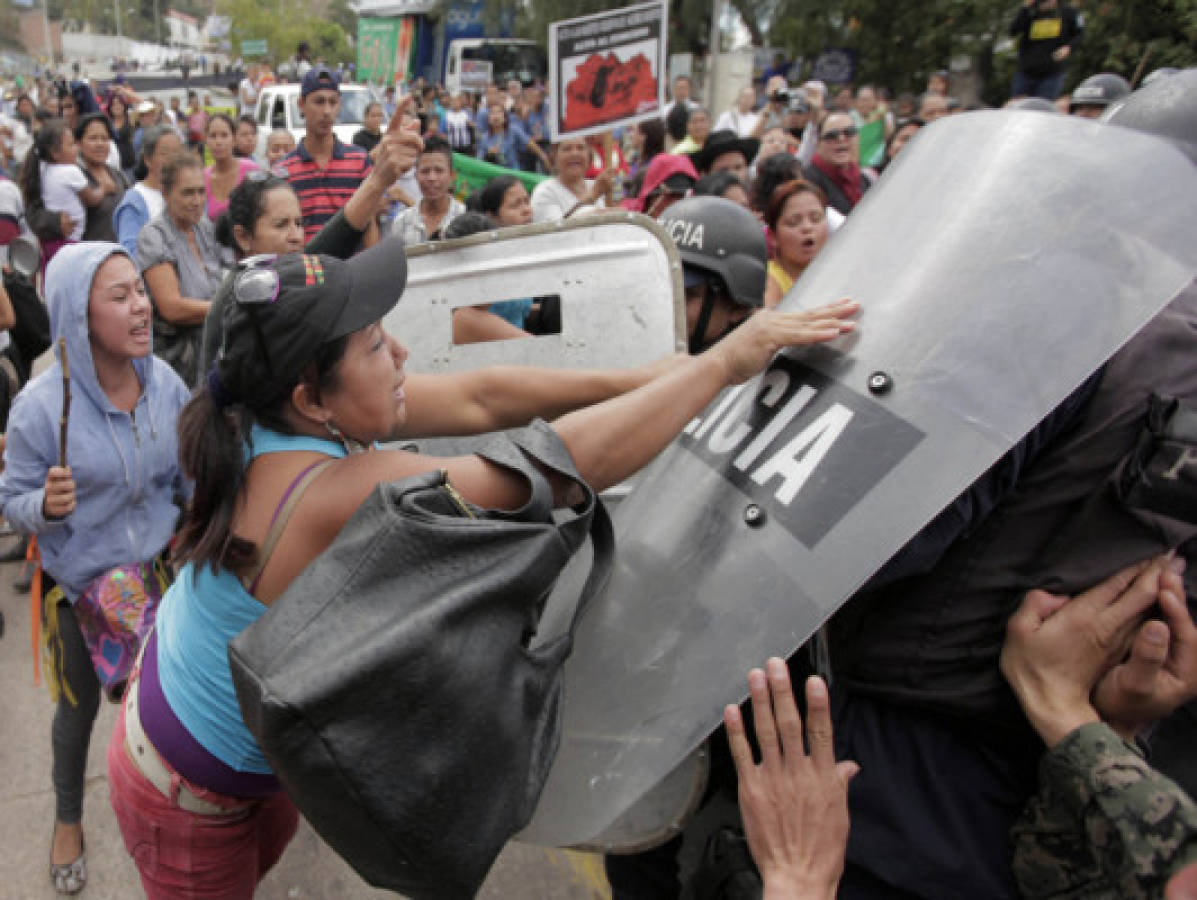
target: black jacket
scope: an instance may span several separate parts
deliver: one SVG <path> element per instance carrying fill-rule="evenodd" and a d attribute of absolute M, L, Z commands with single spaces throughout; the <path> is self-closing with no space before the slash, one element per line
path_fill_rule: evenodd
<path fill-rule="evenodd" d="M 936 559 L 926 560 L 921 572 L 857 594 L 832 621 L 832 659 L 839 682 L 875 698 L 993 725 L 1022 728 L 1023 716 L 997 666 L 1007 621 L 1027 591 L 1035 587 L 1075 595 L 1126 566 L 1178 546 L 1189 557 L 1190 571 L 1197 571 L 1197 497 L 1185 496 L 1197 477 L 1158 476 L 1182 466 L 1162 458 L 1181 444 L 1153 437 L 1152 395 L 1171 397 L 1197 410 L 1197 285 L 1196 281 L 1108 361 L 1091 396 L 1019 470 L 1005 475 L 1000 497 L 983 516 L 960 524 L 958 538 Z"/>
<path fill-rule="evenodd" d="M 1061 2 L 1052 10 L 1041 10 L 1038 5 L 1020 7 L 1009 29 L 1010 35 L 1018 39 L 1019 53 L 1019 71 L 1034 78 L 1048 77 L 1061 71 L 1066 62 L 1057 62 L 1052 55 L 1059 47 L 1068 46 L 1074 50 L 1080 41 L 1082 33 L 1082 23 L 1077 10 Z"/>

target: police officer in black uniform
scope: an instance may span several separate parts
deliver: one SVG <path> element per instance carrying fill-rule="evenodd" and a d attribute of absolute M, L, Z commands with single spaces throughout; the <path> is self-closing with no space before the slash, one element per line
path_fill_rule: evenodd
<path fill-rule="evenodd" d="M 686 295 L 687 333 L 690 353 L 698 353 L 715 343 L 762 306 L 767 277 L 767 247 L 759 221 L 744 208 L 724 198 L 700 196 L 689 198 L 672 205 L 660 218 L 660 222 L 677 246 L 683 263 Z"/>
<path fill-rule="evenodd" d="M 1016 896 L 1010 873 L 1009 828 L 1033 791 L 1042 744 L 1026 723 L 997 667 L 1006 622 L 1030 587 L 1073 595 L 1125 566 L 1176 547 L 1190 561 L 1186 588 L 1193 597 L 1193 563 L 1197 561 L 1197 320 L 1197 283 L 1190 283 L 1173 301 L 899 554 L 832 619 L 830 648 L 837 757 L 854 759 L 863 767 L 850 792 L 852 827 L 841 897 L 967 896 L 978 899 Z M 1197 75 L 1164 80 L 1114 109 L 1106 120 L 1169 137 L 1197 164 Z"/>
<path fill-rule="evenodd" d="M 1069 114 L 1089 118 L 1099 118 L 1110 105 L 1126 97 L 1130 92 L 1130 85 L 1122 76 L 1112 73 L 1099 73 L 1088 78 L 1075 88 L 1070 96 L 1069 107 Z"/>
<path fill-rule="evenodd" d="M 1010 873 L 1009 828 L 1033 792 L 1042 744 L 1026 722 L 997 667 L 1006 622 L 1027 590 L 1038 586 L 1060 594 L 1075 594 L 1125 566 L 1176 547 L 1190 560 L 1187 589 L 1193 597 L 1197 557 L 1197 326 L 1197 283 L 1193 283 L 890 561 L 831 621 L 830 650 L 837 758 L 856 760 L 862 767 L 850 790 L 852 825 L 841 897 L 1011 897 L 1016 893 Z M 1166 136 L 1197 162 L 1197 71 L 1176 75 L 1112 108 L 1106 121 Z M 637 857 L 608 857 L 608 870 L 615 898 L 679 897 L 675 842 Z M 705 858 L 723 866 L 713 897 L 731 897 L 741 879 L 728 876 L 727 842 L 722 855 L 708 853 Z M 1171 748 L 1191 746 L 1192 728 L 1171 739 Z M 695 893 L 707 871 L 688 890 Z M 802 667 L 802 653 L 790 665 Z"/>

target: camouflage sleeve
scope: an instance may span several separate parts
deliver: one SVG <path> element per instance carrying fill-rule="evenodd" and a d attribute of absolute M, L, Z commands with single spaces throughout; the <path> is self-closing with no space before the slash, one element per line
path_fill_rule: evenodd
<path fill-rule="evenodd" d="M 1104 724 L 1092 723 L 1073 732 L 1042 758 L 1039 791 L 1023 812 L 1013 831 L 1013 873 L 1024 897 L 1132 897 L 1161 896 L 1167 879 L 1183 865 L 1197 860 L 1197 806 L 1175 783 L 1150 767 L 1139 751 Z"/>

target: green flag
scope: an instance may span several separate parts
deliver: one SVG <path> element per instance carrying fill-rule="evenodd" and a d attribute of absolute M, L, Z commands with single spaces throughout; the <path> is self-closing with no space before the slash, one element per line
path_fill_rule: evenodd
<path fill-rule="evenodd" d="M 454 152 L 454 164 L 457 180 L 453 190 L 457 197 L 463 198 L 483 186 L 492 179 L 501 175 L 512 175 L 521 180 L 530 195 L 536 185 L 545 180 L 548 176 L 510 169 Z"/>
<path fill-rule="evenodd" d="M 860 165 L 867 167 L 879 166 L 884 156 L 885 144 L 885 125 L 883 117 L 859 127 Z"/>

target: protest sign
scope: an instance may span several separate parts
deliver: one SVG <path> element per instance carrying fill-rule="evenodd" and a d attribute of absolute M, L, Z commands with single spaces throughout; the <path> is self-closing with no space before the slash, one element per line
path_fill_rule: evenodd
<path fill-rule="evenodd" d="M 553 140 L 596 133 L 663 115 L 667 44 L 667 8 L 665 2 L 652 2 L 554 23 L 549 26 L 550 92 L 550 128 Z"/>
<path fill-rule="evenodd" d="M 461 59 L 460 85 L 463 90 L 483 91 L 493 82 L 493 62 L 486 60 Z"/>

